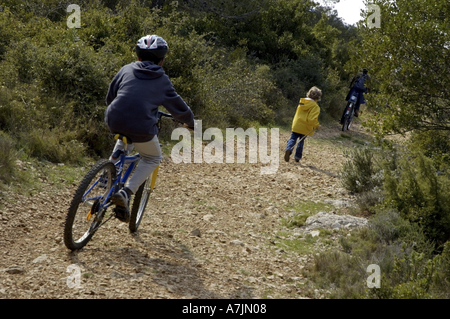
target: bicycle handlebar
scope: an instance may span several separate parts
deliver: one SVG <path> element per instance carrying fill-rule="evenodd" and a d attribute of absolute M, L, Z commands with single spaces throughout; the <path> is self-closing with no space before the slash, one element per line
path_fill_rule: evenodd
<path fill-rule="evenodd" d="M 159 132 L 161 123 L 160 122 L 162 117 L 167 117 L 172 119 L 172 120 L 183 124 L 183 123 L 175 119 L 172 115 L 158 110 L 157 116 L 158 120 L 157 124 L 158 130 Z M 114 139 L 118 140 L 122 140 L 125 144 L 131 144 L 133 143 L 132 140 L 124 135 L 120 134 L 115 134 L 114 137 Z"/>
<path fill-rule="evenodd" d="M 170 118 L 174 121 L 182 124 L 186 124 L 182 122 L 175 119 L 172 115 L 158 110 L 158 116 L 157 114 L 158 120 L 158 128 L 160 124 L 160 122 L 162 117 L 166 117 Z M 193 130 L 193 128 L 188 128 L 191 129 Z"/>
<path fill-rule="evenodd" d="M 158 117 L 159 121 L 162 117 L 167 117 L 172 118 L 174 117 L 170 114 L 160 111 L 158 111 Z"/>

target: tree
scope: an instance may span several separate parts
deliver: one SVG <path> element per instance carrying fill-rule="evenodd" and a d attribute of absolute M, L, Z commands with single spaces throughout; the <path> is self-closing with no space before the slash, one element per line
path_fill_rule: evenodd
<path fill-rule="evenodd" d="M 368 104 L 381 112 L 369 123 L 379 133 L 402 133 L 414 130 L 450 130 L 450 2 L 439 0 L 374 0 L 374 4 L 380 6 L 381 28 L 370 28 L 364 25 L 366 21 L 360 21 L 360 26 L 363 39 L 352 60 L 352 64 L 360 68 L 367 67 L 374 80 L 376 93 L 368 96 Z"/>

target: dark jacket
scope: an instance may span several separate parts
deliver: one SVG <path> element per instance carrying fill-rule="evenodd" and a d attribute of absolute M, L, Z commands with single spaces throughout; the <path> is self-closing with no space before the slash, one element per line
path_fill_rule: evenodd
<path fill-rule="evenodd" d="M 120 133 L 130 138 L 134 142 L 140 143 L 151 140 L 158 132 L 156 125 L 158 108 L 162 104 L 174 117 L 178 121 L 185 123 L 190 127 L 194 127 L 194 117 L 190 108 L 176 92 L 170 80 L 161 66 L 156 65 L 148 61 L 143 62 L 135 62 L 124 66 L 116 75 L 110 84 L 106 99 L 107 108 L 105 114 L 105 120 L 109 128 L 112 133 Z"/>
<path fill-rule="evenodd" d="M 350 86 L 349 85 L 350 90 L 346 98 L 346 102 L 350 99 L 352 95 L 356 95 L 357 97 L 357 105 L 364 104 L 366 103 L 363 93 L 367 93 L 369 91 L 363 83 L 371 79 L 370 78 L 368 74 L 358 73 L 352 80 Z M 363 78 L 364 80 L 360 82 L 359 79 L 360 79 Z"/>

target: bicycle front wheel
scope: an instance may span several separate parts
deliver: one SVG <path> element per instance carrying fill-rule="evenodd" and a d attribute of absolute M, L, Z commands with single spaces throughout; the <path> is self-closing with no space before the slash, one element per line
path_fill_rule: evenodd
<path fill-rule="evenodd" d="M 150 195 L 152 192 L 156 182 L 157 174 L 159 169 L 159 165 L 154 171 L 151 176 L 151 177 L 146 180 L 139 188 L 134 197 L 130 216 L 129 229 L 132 232 L 136 232 L 142 220 Z"/>
<path fill-rule="evenodd" d="M 65 223 L 64 232 L 64 242 L 67 248 L 71 250 L 78 250 L 85 246 L 90 240 L 102 222 L 106 208 L 101 207 L 113 184 L 116 178 L 116 170 L 113 163 L 105 159 L 96 163 L 84 177 L 79 186 L 71 202 Z"/>

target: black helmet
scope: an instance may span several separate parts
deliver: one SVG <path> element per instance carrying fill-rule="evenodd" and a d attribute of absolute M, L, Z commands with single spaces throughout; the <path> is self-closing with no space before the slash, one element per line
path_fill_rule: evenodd
<path fill-rule="evenodd" d="M 165 56 L 169 49 L 166 41 L 162 38 L 156 35 L 147 35 L 147 36 L 140 38 L 137 43 L 136 48 L 136 53 L 138 57 L 142 60 L 156 60 L 154 59 L 160 60 L 164 59 Z"/>

